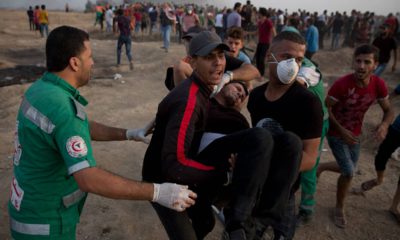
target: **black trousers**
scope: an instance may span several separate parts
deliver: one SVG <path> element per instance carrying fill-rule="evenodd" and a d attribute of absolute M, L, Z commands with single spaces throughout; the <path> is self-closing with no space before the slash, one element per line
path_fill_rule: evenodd
<path fill-rule="evenodd" d="M 271 44 L 263 43 L 258 43 L 257 46 L 255 55 L 256 65 L 257 68 L 262 76 L 264 76 L 265 70 L 265 62 L 266 54 L 269 48 L 269 45 Z"/>
<path fill-rule="evenodd" d="M 291 187 L 298 171 L 299 165 L 296 161 L 290 162 L 292 153 L 301 149 L 301 142 L 295 134 L 285 133 L 274 141 L 269 131 L 260 128 L 252 128 L 217 139 L 201 152 L 199 158 L 209 161 L 224 160 L 232 153 L 238 153 L 234 170 L 229 202 L 224 211 L 226 223 L 225 230 L 230 231 L 240 228 L 246 229 L 246 233 L 254 233 L 253 225 L 247 223 L 252 220 L 254 215 L 262 219 L 273 219 L 264 221 L 269 224 L 279 222 L 287 204 Z M 224 187 L 220 179 L 216 179 L 216 183 L 212 185 L 199 187 L 191 186 L 193 190 L 197 192 L 198 196 L 196 204 L 183 213 L 179 213 L 156 204 L 153 205 L 168 234 L 170 239 L 202 239 L 214 228 L 215 221 L 211 207 L 212 203 L 217 199 L 219 194 Z M 276 148 L 275 141 L 284 148 Z"/>
<path fill-rule="evenodd" d="M 391 126 L 390 126 L 386 137 L 383 141 L 379 147 L 377 155 L 375 157 L 375 169 L 378 171 L 383 171 L 386 169 L 386 165 L 392 154 L 400 145 L 400 133 Z"/>

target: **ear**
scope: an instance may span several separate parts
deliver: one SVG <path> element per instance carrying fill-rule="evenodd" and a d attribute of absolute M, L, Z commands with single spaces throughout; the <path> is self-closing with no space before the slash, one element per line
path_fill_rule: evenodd
<path fill-rule="evenodd" d="M 190 55 L 189 59 L 189 63 L 193 70 L 194 69 L 196 68 L 197 61 L 197 57 L 191 57 Z"/>
<path fill-rule="evenodd" d="M 80 59 L 76 57 L 71 57 L 69 61 L 69 65 L 73 71 L 77 72 L 79 69 L 80 63 Z"/>

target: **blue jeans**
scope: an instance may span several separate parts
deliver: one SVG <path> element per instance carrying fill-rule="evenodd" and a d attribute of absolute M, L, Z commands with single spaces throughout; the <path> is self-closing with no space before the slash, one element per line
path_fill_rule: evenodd
<path fill-rule="evenodd" d="M 135 24 L 135 33 L 138 33 L 140 30 L 141 26 L 141 22 L 139 21 L 138 20 Z"/>
<path fill-rule="evenodd" d="M 360 151 L 360 143 L 355 144 L 353 145 L 349 145 L 344 142 L 341 138 L 333 136 L 327 136 L 328 143 L 330 147 L 338 165 L 339 165 L 340 169 L 342 175 L 348 177 L 352 177 L 354 174 L 359 157 Z"/>
<path fill-rule="evenodd" d="M 48 24 L 40 24 L 40 29 L 42 38 L 43 37 L 47 37 L 48 35 Z"/>
<path fill-rule="evenodd" d="M 379 76 L 383 73 L 387 65 L 387 63 L 380 63 L 377 67 L 374 72 L 374 75 Z"/>
<path fill-rule="evenodd" d="M 337 49 L 339 45 L 340 33 L 333 33 L 332 36 L 331 48 L 333 49 Z"/>
<path fill-rule="evenodd" d="M 163 47 L 167 49 L 169 48 L 170 44 L 170 34 L 172 29 L 171 25 L 167 25 L 165 26 L 161 26 L 161 31 L 163 39 Z"/>
<path fill-rule="evenodd" d="M 117 48 L 117 64 L 120 64 L 121 60 L 122 45 L 124 45 L 125 43 L 126 54 L 129 61 L 130 62 L 132 61 L 131 50 L 131 37 L 129 36 L 120 35 L 118 39 Z"/>

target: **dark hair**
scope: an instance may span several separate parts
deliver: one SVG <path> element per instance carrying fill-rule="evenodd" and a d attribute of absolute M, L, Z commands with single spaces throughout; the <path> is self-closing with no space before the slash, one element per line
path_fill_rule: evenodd
<path fill-rule="evenodd" d="M 120 8 L 116 10 L 116 15 L 118 16 L 122 16 L 123 14 L 123 9 Z"/>
<path fill-rule="evenodd" d="M 267 17 L 268 13 L 267 9 L 263 7 L 260 7 L 259 10 L 259 14 L 262 16 Z"/>
<path fill-rule="evenodd" d="M 240 2 L 236 2 L 234 5 L 234 10 L 238 9 L 241 5 L 241 3 Z"/>
<path fill-rule="evenodd" d="M 228 37 L 230 37 L 234 39 L 237 39 L 244 40 L 244 32 L 242 28 L 240 27 L 232 27 L 228 29 L 227 32 Z"/>
<path fill-rule="evenodd" d="M 353 56 L 356 57 L 362 54 L 373 54 L 374 61 L 376 62 L 378 61 L 379 53 L 379 49 L 376 47 L 372 45 L 368 44 L 363 44 L 355 49 L 354 54 Z"/>
<path fill-rule="evenodd" d="M 44 10 L 45 10 L 46 6 L 45 5 L 41 5 L 41 9 Z"/>
<path fill-rule="evenodd" d="M 299 34 L 295 32 L 289 31 L 283 31 L 274 37 L 272 41 L 272 44 L 285 40 L 297 43 L 297 44 L 306 45 L 305 39 Z"/>
<path fill-rule="evenodd" d="M 58 72 L 64 70 L 68 66 L 70 58 L 77 56 L 85 50 L 84 41 L 89 41 L 89 35 L 84 31 L 77 28 L 72 27 L 68 26 L 62 26 L 56 28 L 50 32 L 46 42 L 46 60 L 47 70 L 50 72 Z"/>
<path fill-rule="evenodd" d="M 291 17 L 293 18 L 289 18 L 288 22 L 289 22 L 291 26 L 295 27 L 297 29 L 299 24 L 299 20 L 295 18 Z"/>
<path fill-rule="evenodd" d="M 243 88 L 246 95 L 247 96 L 249 95 L 249 91 L 247 86 L 246 85 L 244 81 L 237 80 L 233 80 L 231 81 L 228 83 L 227 84 L 227 85 L 230 84 L 236 83 L 240 84 Z"/>

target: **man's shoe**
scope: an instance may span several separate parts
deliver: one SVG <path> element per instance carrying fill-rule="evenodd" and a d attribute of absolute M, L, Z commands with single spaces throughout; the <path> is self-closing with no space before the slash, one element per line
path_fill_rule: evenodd
<path fill-rule="evenodd" d="M 299 227 L 304 226 L 310 223 L 313 217 L 313 214 L 311 213 L 307 213 L 303 211 L 300 211 L 298 215 L 296 217 L 296 227 Z"/>

